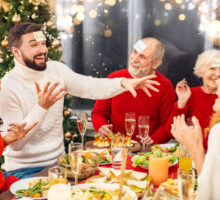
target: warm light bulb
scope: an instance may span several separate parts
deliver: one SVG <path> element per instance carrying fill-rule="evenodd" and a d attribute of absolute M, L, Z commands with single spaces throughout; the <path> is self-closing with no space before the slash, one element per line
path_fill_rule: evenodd
<path fill-rule="evenodd" d="M 111 37 L 112 35 L 112 30 L 110 29 L 105 29 L 104 34 L 105 37 Z"/>
<path fill-rule="evenodd" d="M 97 11 L 93 9 L 89 12 L 89 16 L 92 18 L 98 17 L 97 16 Z"/>
<path fill-rule="evenodd" d="M 81 13 L 81 12 L 77 14 L 76 17 L 78 20 L 82 21 L 86 18 L 85 17 L 84 13 Z"/>
<path fill-rule="evenodd" d="M 185 14 L 180 14 L 179 16 L 179 20 L 182 21 L 184 21 L 186 17 Z"/>
<path fill-rule="evenodd" d="M 78 12 L 84 12 L 85 10 L 84 6 L 83 5 L 79 5 L 78 8 Z"/>
<path fill-rule="evenodd" d="M 161 21 L 158 19 L 157 18 L 154 22 L 155 26 L 160 26 L 161 25 Z"/>
<path fill-rule="evenodd" d="M 175 0 L 177 4 L 181 4 L 183 1 L 184 0 Z"/>
<path fill-rule="evenodd" d="M 73 4 L 70 9 L 72 15 L 73 13 L 73 15 L 78 12 L 78 6 L 75 4 Z"/>
<path fill-rule="evenodd" d="M 170 3 L 166 3 L 164 6 L 165 9 L 167 10 L 171 10 L 172 9 L 172 5 Z"/>

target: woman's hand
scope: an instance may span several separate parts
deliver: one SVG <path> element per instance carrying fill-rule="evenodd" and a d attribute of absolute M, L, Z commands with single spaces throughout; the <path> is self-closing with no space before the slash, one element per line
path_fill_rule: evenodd
<path fill-rule="evenodd" d="M 176 93 L 178 97 L 178 99 L 177 104 L 179 108 L 183 108 L 186 104 L 191 95 L 191 91 L 185 79 L 181 80 L 181 81 L 177 83 L 176 89 Z"/>
<path fill-rule="evenodd" d="M 180 116 L 174 117 L 174 122 L 172 125 L 171 132 L 177 141 L 185 146 L 190 152 L 195 163 L 198 174 L 200 175 L 203 164 L 205 156 L 205 153 L 203 145 L 203 136 L 201 127 L 197 118 L 193 116 L 192 119 L 194 125 L 193 129 L 192 127 L 188 127 L 185 121 L 185 119 L 184 115 L 182 115 Z"/>

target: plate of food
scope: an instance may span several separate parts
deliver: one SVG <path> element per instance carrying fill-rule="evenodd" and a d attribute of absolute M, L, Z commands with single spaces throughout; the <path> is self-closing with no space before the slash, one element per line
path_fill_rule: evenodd
<path fill-rule="evenodd" d="M 78 178 L 81 179 L 87 178 L 94 174 L 95 174 L 96 170 L 97 167 L 99 162 L 99 158 L 96 154 L 89 151 L 84 151 L 83 154 L 82 159 L 82 163 L 80 167 L 80 172 L 79 170 Z M 68 156 L 67 154 L 59 158 L 58 159 L 58 164 L 62 167 L 67 169 L 67 177 L 72 178 L 74 178 L 74 175 L 71 169 L 69 162 Z"/>
<path fill-rule="evenodd" d="M 169 165 L 170 167 L 176 165 L 178 162 L 178 158 L 177 156 L 172 154 L 172 153 L 166 151 L 165 147 L 166 146 L 162 146 L 165 150 L 163 151 L 161 151 L 161 145 L 153 145 L 151 152 L 141 153 L 143 152 L 141 152 L 136 155 L 132 157 L 132 162 L 133 162 L 132 166 L 135 167 L 139 166 L 140 167 L 148 170 L 149 164 L 149 157 L 152 153 L 153 154 L 159 157 L 168 156 L 169 158 Z M 173 145 L 173 144 L 169 146 L 169 149 L 173 146 L 175 146 L 175 144 Z"/>
<path fill-rule="evenodd" d="M 46 199 L 48 190 L 49 188 L 48 178 L 46 177 L 33 177 L 31 178 L 23 179 L 16 182 L 11 185 L 10 190 L 14 195 L 21 197 L 27 197 L 31 199 Z"/>
<path fill-rule="evenodd" d="M 147 173 L 140 172 L 132 170 L 125 170 L 125 177 L 123 183 L 123 185 L 127 186 L 134 192 L 135 192 L 138 197 L 141 197 L 148 188 L 149 188 L 151 180 Z M 119 184 L 120 180 L 121 170 L 119 170 L 111 168 L 100 167 L 98 168 L 100 172 L 99 175 L 96 175 L 89 178 L 86 182 L 89 183 L 102 183 L 115 184 L 115 183 Z"/>
<path fill-rule="evenodd" d="M 119 185 L 117 184 L 96 183 L 84 183 L 86 184 L 81 184 L 71 187 L 72 195 L 72 200 L 91 199 L 118 199 L 118 193 Z M 122 200 L 137 200 L 137 195 L 127 187 L 123 185 Z"/>
<path fill-rule="evenodd" d="M 102 148 L 104 149 L 87 149 L 87 151 L 97 154 L 97 155 L 99 159 L 99 165 L 107 165 L 112 164 L 112 156 L 111 149 L 107 148 Z"/>
<path fill-rule="evenodd" d="M 178 179 L 166 179 L 168 180 L 160 184 L 159 188 L 163 190 L 169 194 L 170 194 L 174 196 L 178 199 L 179 199 L 179 194 L 178 196 L 179 190 L 178 183 Z M 197 179 L 195 179 L 193 189 L 192 199 L 196 199 L 196 193 L 198 184 Z"/>
<path fill-rule="evenodd" d="M 103 137 L 99 134 L 98 133 L 94 135 L 94 139 L 93 141 L 89 141 L 85 144 L 85 148 L 102 148 L 110 148 L 111 146 L 111 137 L 112 139 L 113 135 L 119 137 L 122 135 L 119 132 L 114 134 L 112 133 L 107 136 L 108 137 Z M 130 141 L 131 143 L 131 148 L 132 152 L 138 152 L 140 149 L 140 143 L 134 140 L 130 140 L 130 138 L 129 136 L 125 136 L 124 142 L 127 147 L 130 145 Z"/>
<path fill-rule="evenodd" d="M 179 143 L 168 143 L 164 144 L 156 144 L 151 147 L 151 150 L 157 150 L 162 152 L 169 153 L 173 155 L 179 156 Z"/>

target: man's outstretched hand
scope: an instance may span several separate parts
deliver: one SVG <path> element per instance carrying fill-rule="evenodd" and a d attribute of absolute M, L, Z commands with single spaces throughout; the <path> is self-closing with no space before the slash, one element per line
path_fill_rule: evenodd
<path fill-rule="evenodd" d="M 135 89 L 141 89 L 150 97 L 152 96 L 149 91 L 149 89 L 154 90 L 152 91 L 158 92 L 159 90 L 152 85 L 156 85 L 158 86 L 161 84 L 157 81 L 153 80 L 150 79 L 156 78 L 156 75 L 150 75 L 140 78 L 133 79 L 127 78 L 123 78 L 121 82 L 122 87 L 123 87 L 129 91 L 130 91 L 133 96 L 136 97 L 137 93 L 136 93 Z"/>

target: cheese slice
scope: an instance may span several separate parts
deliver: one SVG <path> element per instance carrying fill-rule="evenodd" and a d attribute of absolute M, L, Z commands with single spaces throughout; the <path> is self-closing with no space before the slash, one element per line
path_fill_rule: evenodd
<path fill-rule="evenodd" d="M 149 182 L 147 181 L 140 181 L 128 180 L 127 183 L 128 186 L 135 186 L 142 189 L 146 189 L 149 184 Z"/>
<path fill-rule="evenodd" d="M 133 178 L 137 179 L 138 181 L 142 180 L 147 177 L 147 173 L 140 172 L 136 171 L 132 171 L 132 174 L 131 174 Z"/>
<path fill-rule="evenodd" d="M 110 175 L 110 168 L 98 167 L 98 168 L 100 171 L 100 175 L 108 177 L 110 177 L 111 173 Z"/>

